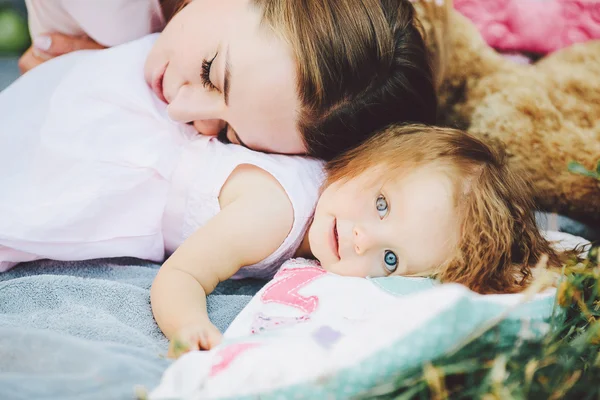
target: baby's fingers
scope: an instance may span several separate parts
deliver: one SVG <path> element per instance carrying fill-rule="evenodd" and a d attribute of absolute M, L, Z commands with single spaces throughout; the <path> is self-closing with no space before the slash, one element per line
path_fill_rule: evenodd
<path fill-rule="evenodd" d="M 186 353 L 191 351 L 202 350 L 209 350 L 215 347 L 221 342 L 222 336 L 219 330 L 214 325 L 210 324 L 211 325 L 194 327 L 185 329 L 172 340 L 169 347 L 168 357 L 173 358 L 177 358 Z"/>
<path fill-rule="evenodd" d="M 174 338 L 170 343 L 168 353 L 168 358 L 178 358 L 189 351 L 200 350 L 199 346 L 199 342 L 197 339 L 193 340 L 186 340 L 183 338 Z"/>
<path fill-rule="evenodd" d="M 221 343 L 222 335 L 216 327 L 212 326 L 206 329 L 201 332 L 199 344 L 201 349 L 205 350 L 209 350 Z"/>

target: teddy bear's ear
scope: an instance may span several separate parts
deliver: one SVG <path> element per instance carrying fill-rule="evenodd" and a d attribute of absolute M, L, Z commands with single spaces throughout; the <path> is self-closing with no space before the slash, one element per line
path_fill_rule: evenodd
<path fill-rule="evenodd" d="M 425 40 L 430 57 L 436 88 L 439 89 L 444 78 L 448 58 L 450 41 L 449 28 L 450 14 L 453 8 L 452 0 L 411 0 L 417 12 L 421 30 Z"/>

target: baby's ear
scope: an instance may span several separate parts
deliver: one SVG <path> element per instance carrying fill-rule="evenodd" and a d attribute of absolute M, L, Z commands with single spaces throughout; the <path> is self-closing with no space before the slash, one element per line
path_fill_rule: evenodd
<path fill-rule="evenodd" d="M 422 27 L 422 30 L 431 61 L 436 88 L 438 90 L 444 78 L 444 73 L 447 63 L 450 42 L 449 37 L 449 26 L 450 14 L 453 9 L 453 5 L 452 0 L 411 0 L 416 10 L 419 21 Z"/>

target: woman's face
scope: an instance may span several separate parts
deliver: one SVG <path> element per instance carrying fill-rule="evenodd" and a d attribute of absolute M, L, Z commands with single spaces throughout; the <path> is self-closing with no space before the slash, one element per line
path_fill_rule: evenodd
<path fill-rule="evenodd" d="M 242 145 L 258 151 L 288 154 L 305 154 L 307 149 L 297 126 L 297 113 L 299 102 L 296 87 L 296 66 L 291 48 L 268 27 L 261 25 L 261 12 L 250 4 L 249 0 L 193 0 L 171 20 L 154 45 L 145 64 L 145 78 L 157 96 L 168 104 L 167 111 L 173 120 L 184 123 L 192 123 L 199 133 L 211 136 L 217 136 L 222 140 Z"/>

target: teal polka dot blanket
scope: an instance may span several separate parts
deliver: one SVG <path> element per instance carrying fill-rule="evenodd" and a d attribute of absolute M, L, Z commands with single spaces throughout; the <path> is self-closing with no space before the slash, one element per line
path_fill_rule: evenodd
<path fill-rule="evenodd" d="M 512 345 L 518 341 L 538 337 L 547 332 L 555 301 L 555 288 L 529 296 L 523 294 L 479 295 L 458 284 L 440 284 L 425 278 L 394 277 L 367 279 L 338 276 L 324 271 L 313 261 L 297 259 L 285 263 L 272 281 L 262 288 L 226 331 L 223 343 L 214 350 L 188 353 L 173 363 L 163 376 L 161 383 L 150 395 L 150 399 L 293 399 L 346 398 L 360 396 L 403 372 L 408 371 L 455 349 L 492 322 L 502 321 L 482 337 L 501 345 Z"/>

